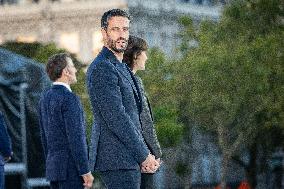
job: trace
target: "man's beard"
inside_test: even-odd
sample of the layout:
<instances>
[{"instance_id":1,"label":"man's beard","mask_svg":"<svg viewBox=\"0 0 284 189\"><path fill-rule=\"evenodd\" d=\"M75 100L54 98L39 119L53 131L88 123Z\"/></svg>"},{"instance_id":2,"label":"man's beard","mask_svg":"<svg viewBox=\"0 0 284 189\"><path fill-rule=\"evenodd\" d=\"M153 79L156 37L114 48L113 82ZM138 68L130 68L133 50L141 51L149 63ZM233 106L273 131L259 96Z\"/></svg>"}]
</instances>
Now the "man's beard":
<instances>
[{"instance_id":1,"label":"man's beard","mask_svg":"<svg viewBox=\"0 0 284 189\"><path fill-rule=\"evenodd\" d=\"M107 44L111 50L112 50L117 53L121 53L125 51L127 47L128 40L127 40L124 38L120 38L116 40L112 40L111 38L108 38ZM120 41L118 40L122 40L126 41L124 43L126 44L122 45L121 44L121 48L117 48L116 45L117 41Z\"/></svg>"}]
</instances>

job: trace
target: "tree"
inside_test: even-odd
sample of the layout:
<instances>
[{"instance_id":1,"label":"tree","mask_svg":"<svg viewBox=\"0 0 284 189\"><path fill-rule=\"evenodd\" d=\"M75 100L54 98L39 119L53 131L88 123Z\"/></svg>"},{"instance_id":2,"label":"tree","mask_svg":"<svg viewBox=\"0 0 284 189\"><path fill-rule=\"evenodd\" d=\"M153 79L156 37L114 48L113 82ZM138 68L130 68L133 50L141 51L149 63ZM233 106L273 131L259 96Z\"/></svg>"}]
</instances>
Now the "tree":
<instances>
[{"instance_id":1,"label":"tree","mask_svg":"<svg viewBox=\"0 0 284 189\"><path fill-rule=\"evenodd\" d=\"M277 0L266 1L262 0L242 0L233 2L225 8L221 20L217 23L208 21L202 22L197 31L193 28L191 20L183 17L180 22L185 26L182 32L183 43L181 50L183 56L182 60L177 63L174 78L177 90L176 94L180 94L179 102L184 116L192 120L205 131L217 136L217 140L223 156L221 174L221 187L226 189L226 173L229 160L233 158L246 167L248 179L252 188L256 188L257 161L256 157L261 150L269 155L275 148L272 144L283 147L284 131L284 100L283 43L280 39L284 38L283 25L283 1ZM250 155L249 164L244 163L238 156L247 148ZM193 46L187 45L194 38L199 45ZM272 137L277 132L278 140Z\"/></svg>"},{"instance_id":2,"label":"tree","mask_svg":"<svg viewBox=\"0 0 284 189\"><path fill-rule=\"evenodd\" d=\"M164 54L160 50L156 48L149 49L149 58L146 64L146 70L137 74L142 77L145 87L150 99L151 104L153 107L155 127L156 127L159 141L163 147L173 147L178 145L181 141L183 130L183 125L180 123L178 123L178 115L176 105L176 101L172 98L174 98L174 94L172 88L173 84L171 78L173 67L171 63L166 60Z\"/></svg>"},{"instance_id":3,"label":"tree","mask_svg":"<svg viewBox=\"0 0 284 189\"><path fill-rule=\"evenodd\" d=\"M167 166L168 173L166 173L164 179L170 182L173 176L173 170L182 182L178 184L189 185L188 181L190 181L190 170L191 166L187 164L188 153L187 149L184 149L183 140L184 133L186 132L184 123L179 120L179 116L177 100L175 92L175 84L172 78L175 70L175 62L167 60L161 50L157 48L151 48L148 52L148 58L146 65L146 70L138 73L142 79L153 109L154 117L154 125L156 128L158 139L161 145L163 153L163 160ZM166 177L170 175L170 179Z\"/></svg>"}]
</instances>

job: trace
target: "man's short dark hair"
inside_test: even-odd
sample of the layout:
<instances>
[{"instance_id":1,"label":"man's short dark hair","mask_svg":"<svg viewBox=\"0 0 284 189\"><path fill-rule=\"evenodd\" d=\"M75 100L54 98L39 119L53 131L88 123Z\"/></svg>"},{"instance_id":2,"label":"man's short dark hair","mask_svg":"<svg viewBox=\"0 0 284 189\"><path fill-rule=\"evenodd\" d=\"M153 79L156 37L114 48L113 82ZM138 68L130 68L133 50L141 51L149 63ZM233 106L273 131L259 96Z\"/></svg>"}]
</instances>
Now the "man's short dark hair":
<instances>
[{"instance_id":1,"label":"man's short dark hair","mask_svg":"<svg viewBox=\"0 0 284 189\"><path fill-rule=\"evenodd\" d=\"M111 10L110 10L104 13L101 19L101 28L105 29L106 30L108 26L109 19L112 17L118 16L123 17L125 17L129 19L127 20L131 20L130 16L126 11L119 9L113 9Z\"/></svg>"},{"instance_id":2,"label":"man's short dark hair","mask_svg":"<svg viewBox=\"0 0 284 189\"><path fill-rule=\"evenodd\" d=\"M70 58L71 60L71 56L67 53L58 53L60 54L56 54L50 57L47 63L46 67L46 71L50 79L50 80L55 81L59 78L61 77L63 69L67 66L68 62L67 63L67 58Z\"/></svg>"}]
</instances>

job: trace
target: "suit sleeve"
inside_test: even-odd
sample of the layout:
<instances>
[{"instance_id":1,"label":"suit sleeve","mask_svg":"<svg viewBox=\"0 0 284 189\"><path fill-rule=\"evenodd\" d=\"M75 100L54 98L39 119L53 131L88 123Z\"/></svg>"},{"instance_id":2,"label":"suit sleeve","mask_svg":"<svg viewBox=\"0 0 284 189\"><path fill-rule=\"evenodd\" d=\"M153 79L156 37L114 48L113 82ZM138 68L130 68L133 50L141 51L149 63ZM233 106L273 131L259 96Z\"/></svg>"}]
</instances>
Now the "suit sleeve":
<instances>
[{"instance_id":1,"label":"suit sleeve","mask_svg":"<svg viewBox=\"0 0 284 189\"><path fill-rule=\"evenodd\" d=\"M147 128L146 127L146 132L149 133L149 140L152 145L151 146L151 147L153 154L156 158L160 158L162 157L162 153L159 141L158 142L158 138L156 132L155 126L153 122L153 118L151 118L152 120L149 124ZM146 95L148 109L149 111L147 112L147 116L152 117L151 109L149 101ZM147 140L146 138L145 140Z\"/></svg>"},{"instance_id":2,"label":"suit sleeve","mask_svg":"<svg viewBox=\"0 0 284 189\"><path fill-rule=\"evenodd\" d=\"M151 106L149 101L141 78L137 77L136 76L142 95L142 108L141 117L143 133L143 136L145 140L153 155L157 158L161 158L162 154L161 148L158 140L155 127L153 121L153 114L152 116Z\"/></svg>"},{"instance_id":3,"label":"suit sleeve","mask_svg":"<svg viewBox=\"0 0 284 189\"><path fill-rule=\"evenodd\" d=\"M150 152L149 151L141 136L139 138L139 132L136 128L134 124L131 120L129 116L126 112L122 102L122 95L120 91L119 84L118 75L117 71L114 66L109 63L102 63L104 64L97 65L90 78L93 81L89 81L91 84L91 89L89 89L91 100L93 103L97 104L100 112L109 129L113 132L132 154L132 155L140 165L144 161Z\"/></svg>"},{"instance_id":4,"label":"suit sleeve","mask_svg":"<svg viewBox=\"0 0 284 189\"><path fill-rule=\"evenodd\" d=\"M0 112L0 153L5 157L7 157L11 156L12 151L11 146L11 141L7 131L5 122L4 117Z\"/></svg>"},{"instance_id":5,"label":"suit sleeve","mask_svg":"<svg viewBox=\"0 0 284 189\"><path fill-rule=\"evenodd\" d=\"M80 176L89 172L88 161L87 145L85 133L85 122L82 108L78 97L73 94L71 94L67 96L65 101L63 105L63 119L64 119L67 138L71 154L75 162L75 163Z\"/></svg>"}]
</instances>

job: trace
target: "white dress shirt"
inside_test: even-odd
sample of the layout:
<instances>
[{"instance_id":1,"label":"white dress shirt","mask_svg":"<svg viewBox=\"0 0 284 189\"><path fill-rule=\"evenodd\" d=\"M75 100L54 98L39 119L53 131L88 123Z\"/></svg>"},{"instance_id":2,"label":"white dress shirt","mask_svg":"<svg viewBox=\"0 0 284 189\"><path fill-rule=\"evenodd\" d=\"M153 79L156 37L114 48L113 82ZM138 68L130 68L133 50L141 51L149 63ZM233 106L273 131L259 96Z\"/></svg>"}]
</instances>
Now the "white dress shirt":
<instances>
[{"instance_id":1,"label":"white dress shirt","mask_svg":"<svg viewBox=\"0 0 284 189\"><path fill-rule=\"evenodd\" d=\"M71 86L63 82L53 82L53 85L61 85L65 87L71 92L72 92L71 88L69 87Z\"/></svg>"}]
</instances>

